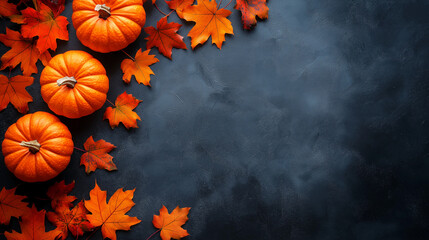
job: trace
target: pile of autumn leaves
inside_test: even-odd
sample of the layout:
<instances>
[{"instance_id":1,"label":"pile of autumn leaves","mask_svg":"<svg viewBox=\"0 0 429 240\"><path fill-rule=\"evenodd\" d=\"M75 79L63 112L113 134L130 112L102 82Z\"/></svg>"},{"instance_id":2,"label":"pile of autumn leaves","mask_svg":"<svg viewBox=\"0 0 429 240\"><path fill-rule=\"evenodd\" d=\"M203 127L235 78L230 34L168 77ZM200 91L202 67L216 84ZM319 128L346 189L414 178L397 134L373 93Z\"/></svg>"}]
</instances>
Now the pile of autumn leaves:
<instances>
[{"instance_id":1,"label":"pile of autumn leaves","mask_svg":"<svg viewBox=\"0 0 429 240\"><path fill-rule=\"evenodd\" d=\"M8 190L4 188L0 191L0 224L10 225L11 217L21 218L20 225L21 233L15 231L3 233L8 240L43 240L66 239L69 233L77 238L87 232L95 233L100 227L103 237L116 240L116 230L130 230L130 227L141 222L138 218L129 216L125 214L136 204L132 201L135 190L128 190L118 189L106 203L107 191L102 191L96 183L94 188L90 192L90 199L73 204L77 199L75 196L67 195L73 190L75 183L67 184L63 181L53 185L48 189L47 196L51 201L52 212L47 213L48 220L58 228L47 232L45 230L45 210L38 211L34 205L29 208L28 203L23 201L26 197L15 194L16 188ZM189 212L190 208L175 208L170 215L164 205L160 210L160 215L153 215L153 225L158 228L162 239L179 239L188 235L187 231L181 227L188 219L187 215Z\"/></svg>"},{"instance_id":2,"label":"pile of autumn leaves","mask_svg":"<svg viewBox=\"0 0 429 240\"><path fill-rule=\"evenodd\" d=\"M28 203L21 201L26 198L15 194L15 189L6 190L4 187L0 193L0 224L9 224L11 217L20 218L21 234L15 231L3 233L7 239L66 239L69 231L75 237L81 236L86 232L94 232L100 228L104 238L116 239L116 230L128 230L141 220L125 215L134 205L133 199L134 190L123 191L119 188L106 203L106 191L101 191L97 183L90 193L90 199L73 204L77 197L67 195L74 189L74 182L68 185L63 182L54 184L46 194L50 198L53 212L47 212L47 218L58 228L45 233L45 210L38 211L34 205L30 208ZM68 41L69 37L67 27L69 23L66 17L60 15L64 9L64 0L20 0L17 5L10 3L6 0L0 0L0 16L7 17L13 22L21 25L21 32L6 28L6 34L0 34L0 42L12 49L1 56L1 70L8 68L12 69L20 64L22 75L9 78L0 74L0 111L4 110L10 102L21 113L28 113L28 104L34 98L24 89L34 83L31 75L38 72L36 64L39 59L46 66L51 58L51 51L55 51L57 47L56 39ZM159 61L154 55L149 55L151 48L157 47L160 53L172 60L172 48L187 49L182 36L177 33L182 25L175 22L168 22L167 17L175 11L178 17L187 21L194 21L195 25L188 34L191 39L192 49L212 38L212 43L221 49L226 34L234 34L232 24L227 18L232 12L226 9L232 0L223 8L214 0L198 0L195 5L193 0L171 0L166 2L172 11L157 22L157 27L145 27L145 32L149 34L145 51L139 49L134 57L122 61L123 81L129 84L133 75L137 82L150 86L150 75L155 75L149 66ZM142 120L133 110L142 101L124 92L105 110L104 119L108 119L111 127L114 128L122 122L126 128L137 128L137 120ZM88 174L98 168L111 171L116 169L116 165L112 162L113 157L108 154L116 146L103 140L95 142L91 136L85 143L81 162ZM186 221L190 208L175 208L170 215L163 205L158 216L154 215L153 222L163 240L178 239L190 235L181 227ZM268 8L265 0L236 0L235 9L241 11L243 28L250 29L257 24L256 16L262 19L268 18ZM35 8L29 7L19 11L17 6L27 6L32 4ZM151 1L156 7L156 0Z\"/></svg>"}]
</instances>

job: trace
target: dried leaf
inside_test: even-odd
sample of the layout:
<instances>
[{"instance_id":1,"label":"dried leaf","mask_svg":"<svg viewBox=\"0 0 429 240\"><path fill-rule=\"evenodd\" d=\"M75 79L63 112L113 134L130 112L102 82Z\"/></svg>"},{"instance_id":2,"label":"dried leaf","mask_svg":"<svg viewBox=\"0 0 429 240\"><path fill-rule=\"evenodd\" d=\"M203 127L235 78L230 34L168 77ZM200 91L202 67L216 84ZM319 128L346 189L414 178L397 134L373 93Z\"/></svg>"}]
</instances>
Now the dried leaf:
<instances>
[{"instance_id":1,"label":"dried leaf","mask_svg":"<svg viewBox=\"0 0 429 240\"><path fill-rule=\"evenodd\" d=\"M67 208L67 209L73 206L72 202L78 199L74 196L68 196L69 193L73 190L75 185L75 181L67 185L66 185L64 179L60 182L56 183L50 187L49 188L47 192L47 196L51 199L51 203L52 209L56 210L54 211L60 210L63 208Z\"/></svg>"},{"instance_id":2,"label":"dried leaf","mask_svg":"<svg viewBox=\"0 0 429 240\"><path fill-rule=\"evenodd\" d=\"M15 188L8 190L4 188L0 191L0 224L8 225L10 222L11 217L15 217L18 218L24 215L29 209L27 206L27 203L21 201L26 198L25 196L15 195L16 188Z\"/></svg>"},{"instance_id":3,"label":"dried leaf","mask_svg":"<svg viewBox=\"0 0 429 240\"><path fill-rule=\"evenodd\" d=\"M97 184L96 184L93 190L90 191L90 200L85 200L85 206L92 214L87 215L87 218L94 227L101 227L102 234L104 238L109 238L112 240L116 240L116 230L130 230L130 227L141 222L138 218L125 215L135 204L132 200L135 190L129 190L124 192L122 188L117 190L106 204L106 200L107 192L101 190Z\"/></svg>"},{"instance_id":4,"label":"dried leaf","mask_svg":"<svg viewBox=\"0 0 429 240\"><path fill-rule=\"evenodd\" d=\"M33 77L27 77L19 75L20 76L15 76L9 79L5 75L0 75L0 111L4 110L10 102L20 113L25 113L29 111L28 104L30 101L31 103L33 99L30 94L26 91L25 87L32 85L33 81Z\"/></svg>"},{"instance_id":5,"label":"dried leaf","mask_svg":"<svg viewBox=\"0 0 429 240\"><path fill-rule=\"evenodd\" d=\"M3 233L8 240L53 240L62 233L56 229L45 233L45 215L46 211L44 210L38 212L34 205L27 213L22 216L22 221L20 222L21 234L13 230L12 233L8 232Z\"/></svg>"},{"instance_id":6,"label":"dried leaf","mask_svg":"<svg viewBox=\"0 0 429 240\"><path fill-rule=\"evenodd\" d=\"M105 169L109 171L117 170L116 165L112 162L113 157L107 153L111 151L116 147L112 144L101 139L94 143L93 137L91 135L84 144L84 147L87 152L81 156L81 161L80 165L85 165L86 173L88 174L94 171L98 168L101 169Z\"/></svg>"},{"instance_id":7,"label":"dried leaf","mask_svg":"<svg viewBox=\"0 0 429 240\"><path fill-rule=\"evenodd\" d=\"M47 51L42 54L41 55L39 51L36 46L37 41L30 39L24 39L19 32L11 30L6 27L6 34L0 34L0 41L5 45L12 48L1 57L2 67L1 65L0 71L8 67L15 68L19 64L21 64L21 70L23 71L23 75L27 76L31 76L31 74L39 72L38 71L36 64L39 59L41 60L42 64L46 66L50 60L52 55Z\"/></svg>"},{"instance_id":8,"label":"dried leaf","mask_svg":"<svg viewBox=\"0 0 429 240\"><path fill-rule=\"evenodd\" d=\"M167 23L167 17L164 17L159 20L157 24L157 29L151 26L145 28L145 32L150 36L144 39L148 40L147 44L147 50L155 46L159 49L159 52L170 59L172 54L172 47L183 49L187 49L186 45L183 41L183 37L176 33L182 25L174 22Z\"/></svg>"},{"instance_id":9,"label":"dried leaf","mask_svg":"<svg viewBox=\"0 0 429 240\"><path fill-rule=\"evenodd\" d=\"M131 60L132 59L124 59L121 64L121 68L124 74L123 77L123 82L130 83L132 75L134 75L138 84L142 83L145 85L150 86L150 75L154 75L153 71L148 66L160 61L153 55L149 55L150 49L143 52L139 49L136 54L135 59Z\"/></svg>"},{"instance_id":10,"label":"dried leaf","mask_svg":"<svg viewBox=\"0 0 429 240\"><path fill-rule=\"evenodd\" d=\"M211 35L212 43L216 45L220 50L225 39L225 34L233 34L233 28L230 21L226 18L231 14L231 11L224 9L218 9L217 4L215 0L198 0L198 4L187 7L183 10L183 16L185 20L190 21L194 21L196 24L190 31L188 35L191 39L191 45L193 49L199 44L205 43Z\"/></svg>"},{"instance_id":11,"label":"dried leaf","mask_svg":"<svg viewBox=\"0 0 429 240\"><path fill-rule=\"evenodd\" d=\"M160 215L154 215L152 223L157 228L161 230L160 233L162 240L179 239L187 236L190 234L185 230L181 226L185 224L188 219L187 215L189 214L190 208L179 208L178 206L169 214L167 209L164 205L160 210Z\"/></svg>"},{"instance_id":12,"label":"dried leaf","mask_svg":"<svg viewBox=\"0 0 429 240\"><path fill-rule=\"evenodd\" d=\"M58 239L67 239L69 229L73 236L77 237L82 235L86 232L90 231L94 228L89 222L86 216L88 212L84 205L84 201L80 201L74 208L70 210L69 208L64 208L60 211L52 212L48 212L47 215L49 221L54 224L61 233L58 237Z\"/></svg>"},{"instance_id":13,"label":"dried leaf","mask_svg":"<svg viewBox=\"0 0 429 240\"><path fill-rule=\"evenodd\" d=\"M107 108L104 114L104 119L108 119L110 125L113 129L118 126L121 121L127 129L131 128L138 128L137 124L137 120L141 120L137 113L133 111L141 101L141 100L135 98L130 94L125 92L118 96L115 102L115 106Z\"/></svg>"},{"instance_id":14,"label":"dried leaf","mask_svg":"<svg viewBox=\"0 0 429 240\"><path fill-rule=\"evenodd\" d=\"M248 30L255 26L257 23L256 16L257 16L261 19L268 19L268 15L269 9L267 6L266 0L236 0L236 5L234 8L242 12L242 18L243 28Z\"/></svg>"}]
</instances>

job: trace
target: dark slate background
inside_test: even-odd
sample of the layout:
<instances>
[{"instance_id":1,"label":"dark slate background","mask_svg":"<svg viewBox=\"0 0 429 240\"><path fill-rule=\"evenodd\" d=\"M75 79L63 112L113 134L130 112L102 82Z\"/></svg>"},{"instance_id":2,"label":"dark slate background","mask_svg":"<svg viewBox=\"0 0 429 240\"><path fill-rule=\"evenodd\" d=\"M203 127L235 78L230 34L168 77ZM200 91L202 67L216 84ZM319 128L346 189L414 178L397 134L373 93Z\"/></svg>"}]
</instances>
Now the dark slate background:
<instances>
[{"instance_id":1,"label":"dark slate background","mask_svg":"<svg viewBox=\"0 0 429 240\"><path fill-rule=\"evenodd\" d=\"M144 101L135 110L142 118L138 129L127 130L122 126L113 130L102 118L105 107L90 116L78 120L60 119L71 129L76 147L80 147L91 134L97 140L102 138L118 146L112 153L119 170L115 172L99 170L87 176L79 163L81 152L75 151L68 169L48 183L30 184L21 182L9 173L0 157L0 187L11 188L18 185L18 192L26 195L41 208L50 204L43 201L47 187L59 180L76 181L74 195L87 200L95 181L111 195L117 188L136 189L134 200L137 204L129 213L143 220L129 232L118 232L118 239L144 239L156 230L150 222L164 203L171 211L175 206L192 207L185 229L192 235L185 239L328 239L429 239L429 155L429 101L428 0L408 0L401 1L383 0L270 0L270 19L259 23L253 31L243 31L240 21L240 13L234 10L230 17L236 34L227 38L221 51L208 42L194 51L173 50L173 61L152 50L161 61L151 67L157 76L152 77L152 89L134 82L129 85L123 84L120 63L126 56L121 52L106 54L95 53L81 45L77 39L73 25L69 24L70 42L59 41L58 54L75 48L88 51L103 63L107 70L111 85L108 97L112 101L125 90ZM0 135L2 140L7 127L23 116L10 106L0 113ZM30 112L50 110L41 98L37 74L35 84L27 88L35 100L30 105ZM148 18L146 26L154 25L163 16L149 4L145 4ZM147 35L143 32L139 39L124 50L133 55L140 48L145 48ZM184 26L179 33L185 36L194 24L182 22ZM71 22L71 1L67 1L65 14ZM164 12L169 10L163 1L157 1ZM9 24L1 20L1 32ZM0 232L12 229L1 225ZM1 54L8 49L0 44ZM170 20L180 21L174 13ZM98 232L93 239L103 239ZM186 43L190 49L190 39L186 37ZM39 74L43 66L39 63ZM17 228L15 219L12 225Z\"/></svg>"}]
</instances>

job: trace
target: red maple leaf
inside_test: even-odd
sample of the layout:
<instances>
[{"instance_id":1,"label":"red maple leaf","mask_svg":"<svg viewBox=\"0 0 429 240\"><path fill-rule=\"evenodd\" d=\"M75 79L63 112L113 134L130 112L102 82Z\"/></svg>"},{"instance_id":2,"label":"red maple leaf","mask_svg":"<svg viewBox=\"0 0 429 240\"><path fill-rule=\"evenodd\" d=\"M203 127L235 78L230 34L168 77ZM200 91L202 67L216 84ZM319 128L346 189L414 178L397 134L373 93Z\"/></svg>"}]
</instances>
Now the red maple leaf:
<instances>
[{"instance_id":1,"label":"red maple leaf","mask_svg":"<svg viewBox=\"0 0 429 240\"><path fill-rule=\"evenodd\" d=\"M267 19L268 17L269 8L267 6L266 0L237 0L236 3L235 9L240 10L242 14L242 18L243 28L248 30L255 26L257 22L256 17L257 16L261 19Z\"/></svg>"},{"instance_id":2,"label":"red maple leaf","mask_svg":"<svg viewBox=\"0 0 429 240\"><path fill-rule=\"evenodd\" d=\"M69 35L67 29L68 22L66 17L62 16L58 16L58 13L56 14L46 5L42 3L39 3L39 9L27 8L21 11L23 18L24 26L23 24L21 30L23 38L32 38L38 36L37 47L41 53L42 53L49 49L56 50L57 46L56 39L59 39L69 41Z\"/></svg>"},{"instance_id":3,"label":"red maple leaf","mask_svg":"<svg viewBox=\"0 0 429 240\"><path fill-rule=\"evenodd\" d=\"M85 165L86 173L88 174L93 171L94 171L98 168L101 169L105 169L109 171L117 170L116 165L112 162L113 157L107 153L111 151L116 147L112 144L102 139L95 142L94 141L91 135L84 144L84 147L87 152L81 156L81 161L80 165Z\"/></svg>"},{"instance_id":4,"label":"red maple leaf","mask_svg":"<svg viewBox=\"0 0 429 240\"><path fill-rule=\"evenodd\" d=\"M89 213L85 207L83 201L81 201L72 209L66 208L62 208L61 211L51 212L47 213L48 220L58 227L56 229L62 232L58 237L58 239L67 239L69 229L73 236L77 237L82 236L85 232L90 231L94 228L89 222L86 216Z\"/></svg>"},{"instance_id":5,"label":"red maple leaf","mask_svg":"<svg viewBox=\"0 0 429 240\"><path fill-rule=\"evenodd\" d=\"M47 196L51 199L51 205L54 210L65 208L69 208L74 205L71 203L77 199L75 196L70 196L68 195L73 189L75 185L75 181L67 185L66 185L64 180L61 181L56 183L50 187L49 188L47 192Z\"/></svg>"},{"instance_id":6,"label":"red maple leaf","mask_svg":"<svg viewBox=\"0 0 429 240\"><path fill-rule=\"evenodd\" d=\"M151 26L144 28L145 32L149 34L149 37L145 38L148 42L147 43L147 50L155 46L158 48L159 52L170 59L172 54L172 47L183 49L187 49L186 45L183 41L183 37L176 33L182 25L174 22L167 23L167 17L162 17L157 23L157 29Z\"/></svg>"}]
</instances>

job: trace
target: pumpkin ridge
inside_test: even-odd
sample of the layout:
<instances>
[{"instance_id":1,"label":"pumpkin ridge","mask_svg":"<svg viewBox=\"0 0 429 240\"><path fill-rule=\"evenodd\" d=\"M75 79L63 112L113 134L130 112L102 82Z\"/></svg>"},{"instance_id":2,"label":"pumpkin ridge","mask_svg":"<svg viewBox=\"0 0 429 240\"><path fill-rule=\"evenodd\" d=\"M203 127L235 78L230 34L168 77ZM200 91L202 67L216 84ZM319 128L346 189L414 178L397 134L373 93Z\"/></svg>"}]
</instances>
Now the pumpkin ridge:
<instances>
[{"instance_id":1,"label":"pumpkin ridge","mask_svg":"<svg viewBox=\"0 0 429 240\"><path fill-rule=\"evenodd\" d=\"M26 141L30 141L30 139L28 135L28 133L26 129L27 128L23 128L22 130L23 125L22 127L21 125L23 121L23 120L27 120L25 119L24 119L21 121L18 120L17 124L16 122L16 126L19 132L24 136L24 140Z\"/></svg>"},{"instance_id":2,"label":"pumpkin ridge","mask_svg":"<svg viewBox=\"0 0 429 240\"><path fill-rule=\"evenodd\" d=\"M58 149L52 146L58 145L58 141L66 139L67 141L67 138L63 138L65 137L61 138L55 138L56 140L54 141L50 140L46 141L45 145L43 149L41 149L40 153L46 154L46 152L60 156L65 156L64 153L63 149ZM64 144L61 146L65 146L69 144ZM72 145L69 146L72 147Z\"/></svg>"},{"instance_id":3,"label":"pumpkin ridge","mask_svg":"<svg viewBox=\"0 0 429 240\"><path fill-rule=\"evenodd\" d=\"M96 13L95 14L93 10L82 9L82 10L73 11L76 13L79 13L78 17L75 17L75 21L84 22L89 21L91 19L98 17ZM85 13L80 13L83 12Z\"/></svg>"},{"instance_id":4,"label":"pumpkin ridge","mask_svg":"<svg viewBox=\"0 0 429 240\"><path fill-rule=\"evenodd\" d=\"M85 84L79 84L76 88L76 89L80 89L78 90L80 91L84 90L81 88L87 88L86 90L87 92L89 88L91 91L95 91L104 95L107 94L97 89L91 87Z\"/></svg>"},{"instance_id":5,"label":"pumpkin ridge","mask_svg":"<svg viewBox=\"0 0 429 240\"><path fill-rule=\"evenodd\" d=\"M111 12L115 11L119 9L121 9L125 7L132 6L143 6L143 2L141 1L136 1L132 2L130 1L116 0L116 1L110 4L111 10Z\"/></svg>"},{"instance_id":6,"label":"pumpkin ridge","mask_svg":"<svg viewBox=\"0 0 429 240\"><path fill-rule=\"evenodd\" d=\"M50 124L41 134L39 138L39 142L44 146L50 143L49 142L49 141L59 138L65 138L65 136L59 134L61 133L65 130L63 125L56 122L57 123Z\"/></svg>"},{"instance_id":7,"label":"pumpkin ridge","mask_svg":"<svg viewBox=\"0 0 429 240\"><path fill-rule=\"evenodd\" d=\"M58 168L58 169L54 167L53 167L51 162L46 160L45 158L41 159L40 160L40 161L50 168L56 172L61 171L64 169Z\"/></svg>"},{"instance_id":8,"label":"pumpkin ridge","mask_svg":"<svg viewBox=\"0 0 429 240\"><path fill-rule=\"evenodd\" d=\"M79 95L91 108L95 109L99 106L93 104L95 104L96 103L90 104L93 102L88 100L86 95L84 94L83 93L78 87L75 92L75 94L79 94ZM94 89L93 89L93 91L98 91Z\"/></svg>"},{"instance_id":9,"label":"pumpkin ridge","mask_svg":"<svg viewBox=\"0 0 429 240\"><path fill-rule=\"evenodd\" d=\"M60 73L57 69L50 66L46 66L44 70L48 72L49 72L49 78L43 80L46 80L44 81L49 80L45 83L46 82L42 82L39 84L47 84L56 82L55 79L55 78L59 77L64 76L64 75ZM59 76L54 76L57 75Z\"/></svg>"},{"instance_id":10,"label":"pumpkin ridge","mask_svg":"<svg viewBox=\"0 0 429 240\"><path fill-rule=\"evenodd\" d=\"M23 164L26 164L27 166L29 159L28 161L29 156L33 155L31 154L28 150L24 156L22 156L21 161L17 160L19 161L18 163L13 170L14 171L10 171L13 172L15 175L15 171Z\"/></svg>"},{"instance_id":11,"label":"pumpkin ridge","mask_svg":"<svg viewBox=\"0 0 429 240\"><path fill-rule=\"evenodd\" d=\"M25 142L30 142L34 140L38 141L37 140L36 136L35 138L36 133L35 132L34 133L35 129L33 129L33 124L36 125L39 123L35 121L37 120L34 120L35 117L39 117L38 116L34 116L37 114L32 114L29 120L29 125L30 127L28 128L29 134L31 139Z\"/></svg>"},{"instance_id":12,"label":"pumpkin ridge","mask_svg":"<svg viewBox=\"0 0 429 240\"><path fill-rule=\"evenodd\" d=\"M75 89L74 94L77 101L79 98L79 102L78 100L77 103L81 109L82 107L84 110L86 106L85 105L89 106L91 109L95 109L99 106L95 104L99 103L95 101L92 102L87 100L81 93L82 92L78 90L80 89Z\"/></svg>"},{"instance_id":13,"label":"pumpkin ridge","mask_svg":"<svg viewBox=\"0 0 429 240\"><path fill-rule=\"evenodd\" d=\"M118 41L114 39L120 39L120 42L125 41L127 41L126 40L125 36L123 32L117 25L115 21L112 16L110 21L111 23L112 24L108 24L108 32L113 33L117 33L119 32L121 34L112 34L117 36L113 37L115 38L110 37L110 34L107 34L109 39L112 40L109 42L114 42Z\"/></svg>"},{"instance_id":14,"label":"pumpkin ridge","mask_svg":"<svg viewBox=\"0 0 429 240\"><path fill-rule=\"evenodd\" d=\"M61 89L55 92L49 100L48 105L49 106L56 105L56 98L60 99L62 100L61 104L65 103L64 102L64 99L59 96L63 94L68 94L63 92L66 92L62 90L62 87ZM61 109L56 109L54 112L58 115L64 115L64 111L62 107ZM57 97L55 96L60 95Z\"/></svg>"},{"instance_id":15,"label":"pumpkin ridge","mask_svg":"<svg viewBox=\"0 0 429 240\"><path fill-rule=\"evenodd\" d=\"M21 139L26 139L25 135L19 130L16 124L16 123L10 126L12 132L15 132L12 135L14 136L9 136L11 137L5 135L5 141L6 139L11 140L19 143L23 140ZM20 136L15 136L18 135ZM14 139L11 138L13 137Z\"/></svg>"},{"instance_id":16,"label":"pumpkin ridge","mask_svg":"<svg viewBox=\"0 0 429 240\"><path fill-rule=\"evenodd\" d=\"M13 153L6 156L5 157L5 162L8 161L7 168L12 172L14 172L21 161L20 160L26 157L26 155L30 154L25 148L21 148L23 149L16 151ZM20 157L15 157L15 155L18 155ZM15 154L13 155L11 154ZM23 153L20 153L21 152Z\"/></svg>"},{"instance_id":17,"label":"pumpkin ridge","mask_svg":"<svg viewBox=\"0 0 429 240\"><path fill-rule=\"evenodd\" d=\"M90 69L95 65L97 65L102 66L101 62L98 60L94 58L89 60L80 68L79 68L74 77L78 80L81 81L82 81L83 78L100 75L106 75L106 71L105 71L104 67L100 67L96 69ZM89 71L88 69L89 67Z\"/></svg>"},{"instance_id":18,"label":"pumpkin ridge","mask_svg":"<svg viewBox=\"0 0 429 240\"><path fill-rule=\"evenodd\" d=\"M74 93L75 92L73 88L72 90L73 94L70 94L69 92L67 99L69 100L66 102L70 102L74 100L74 104L76 107L72 109L75 110L79 116L81 115L81 111L79 107L79 104ZM70 110L70 106L72 105L65 105L69 107L66 107L67 110ZM76 113L71 113L72 115Z\"/></svg>"},{"instance_id":19,"label":"pumpkin ridge","mask_svg":"<svg viewBox=\"0 0 429 240\"><path fill-rule=\"evenodd\" d=\"M126 27L131 33L133 32L127 23L123 23L125 22L121 19L123 18L126 19L126 18L119 16L116 16L112 17L112 22L119 30L122 34L124 38L125 38L129 37L127 32L127 34L124 33L123 28L118 26L118 24L122 26L126 26ZM141 31L140 32L138 35L140 35Z\"/></svg>"},{"instance_id":20,"label":"pumpkin ridge","mask_svg":"<svg viewBox=\"0 0 429 240\"><path fill-rule=\"evenodd\" d=\"M86 84L89 82L91 82L94 80L92 79L88 79L86 78L102 77L107 75L105 74L96 74L94 75L88 75L81 77L77 78L79 79L79 86L82 86L83 85L92 89L96 90L98 89L92 88Z\"/></svg>"},{"instance_id":21,"label":"pumpkin ridge","mask_svg":"<svg viewBox=\"0 0 429 240\"><path fill-rule=\"evenodd\" d=\"M76 35L78 32L82 32L80 31L82 28L86 28L82 30L84 34L85 38L91 39L90 38L90 37L93 31L97 24L98 19L91 18L86 21L84 21L81 25L80 24L76 30ZM84 45L86 46L85 43Z\"/></svg>"}]
</instances>

